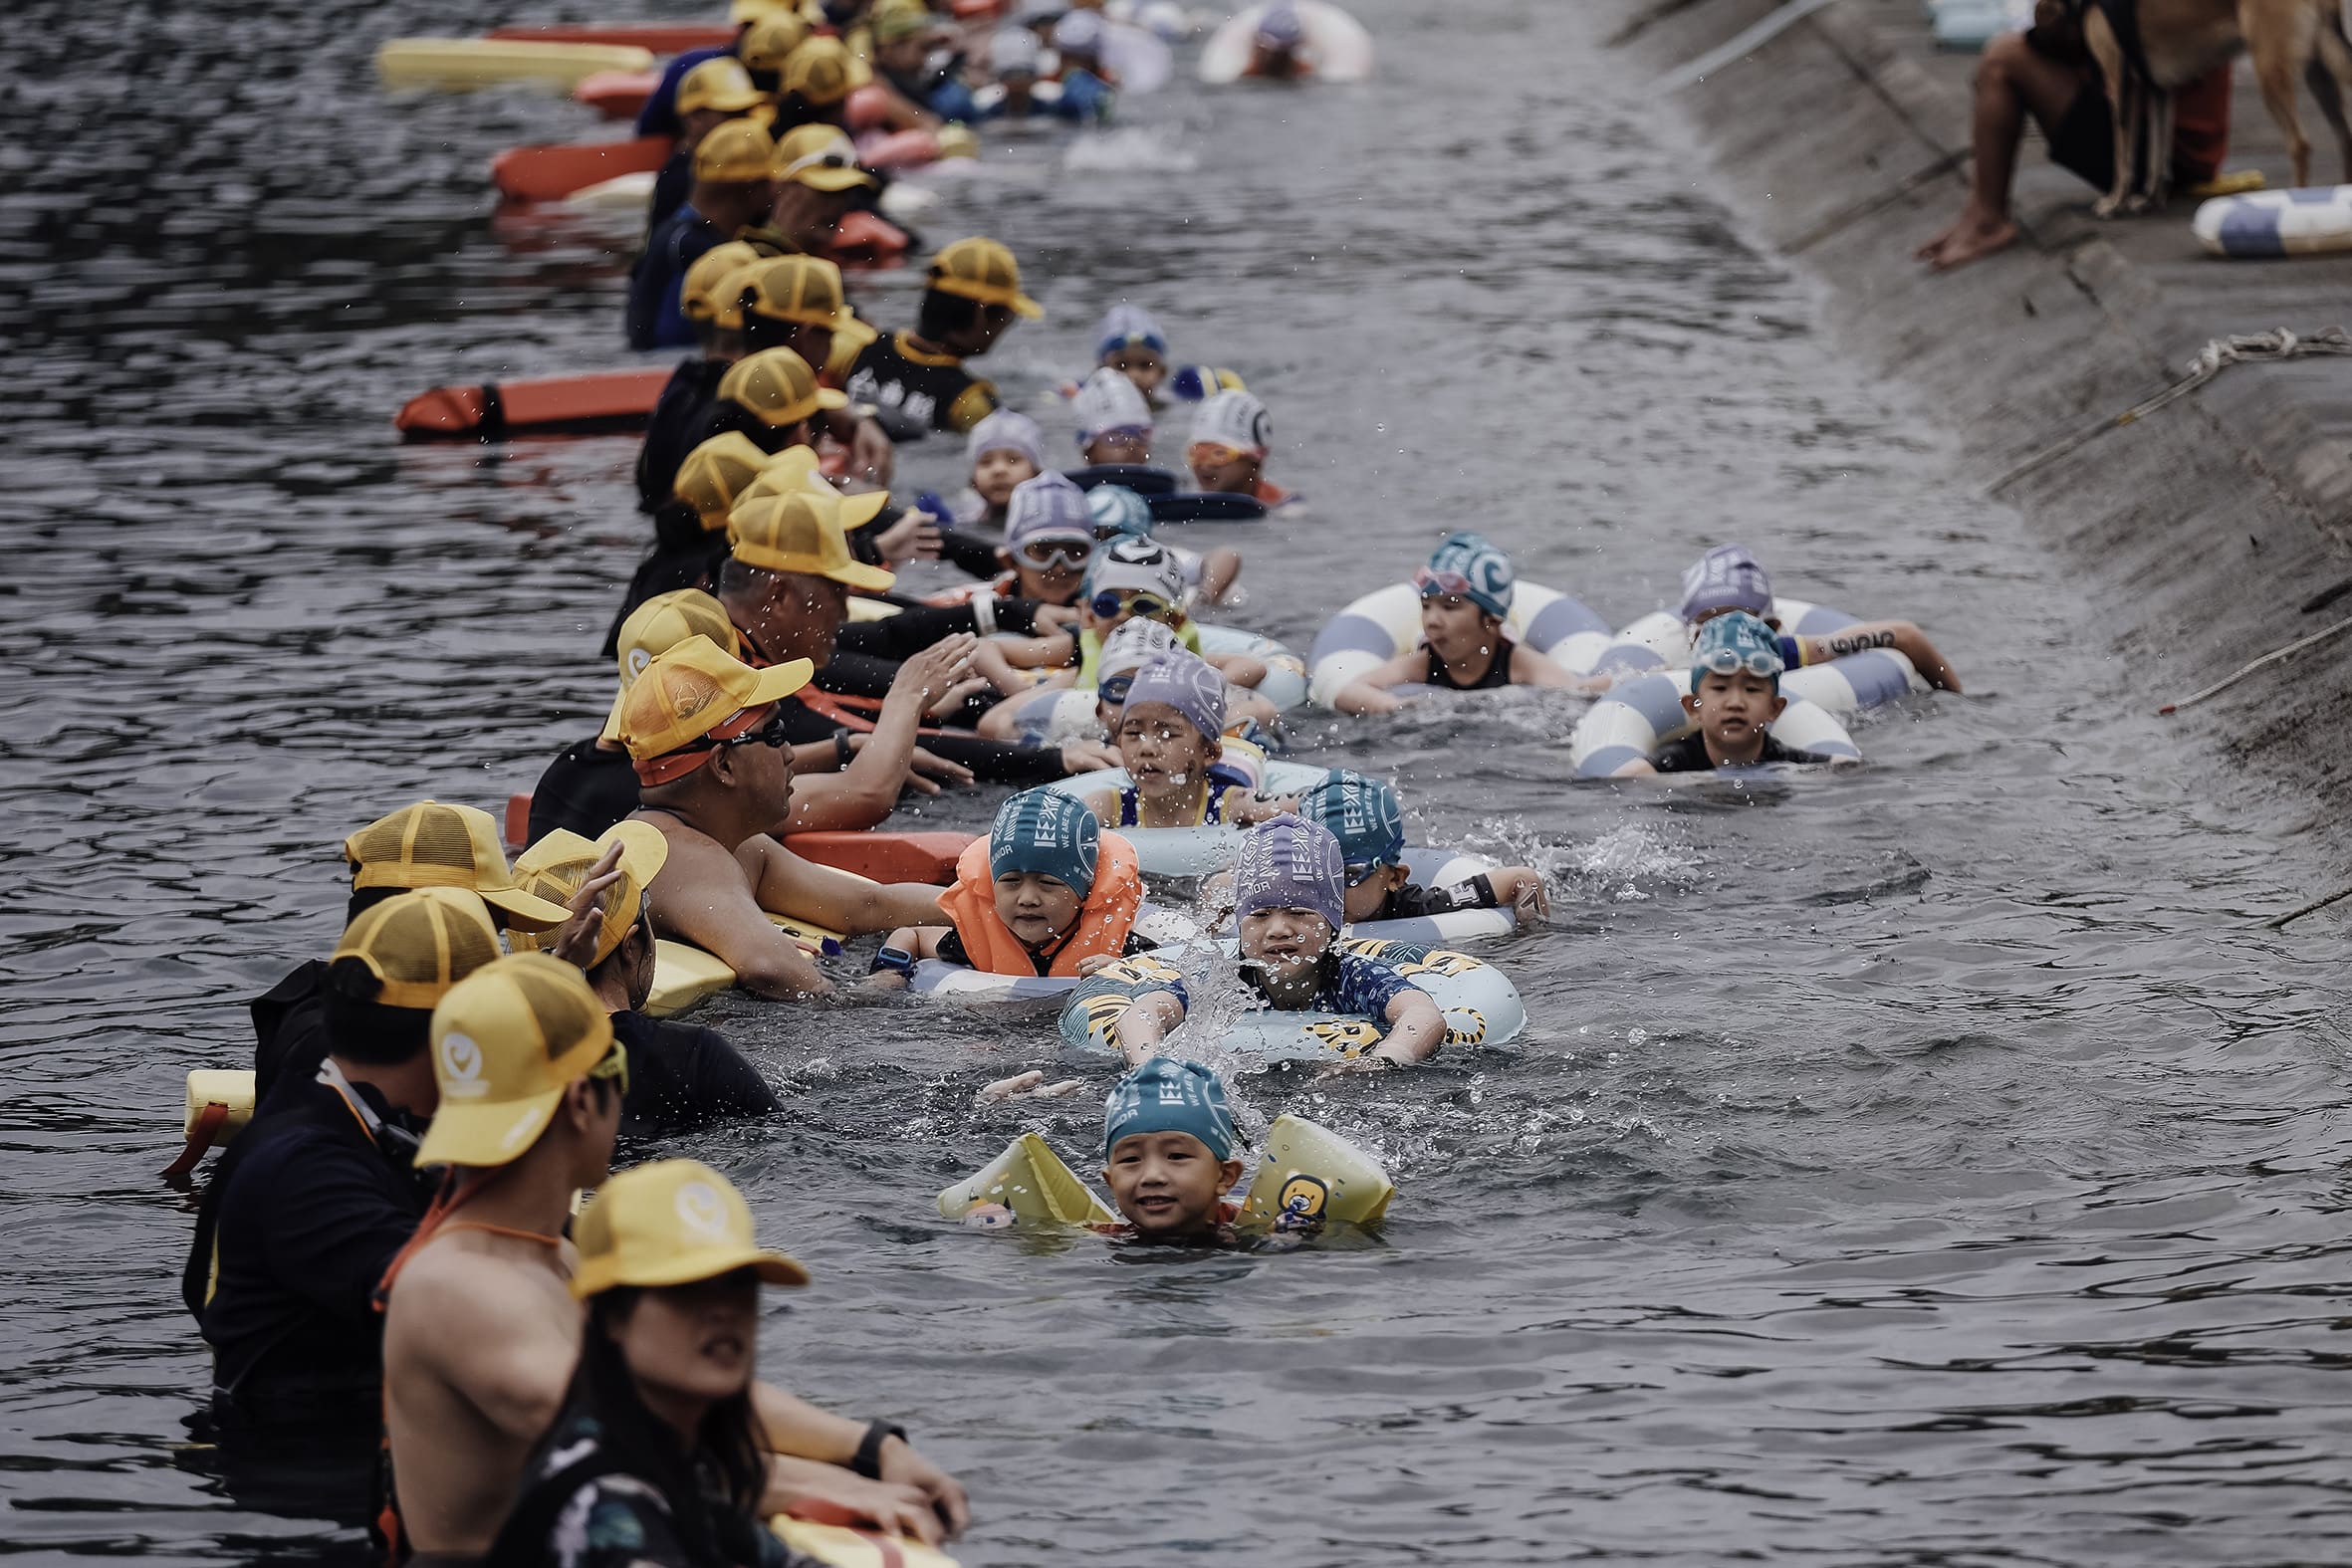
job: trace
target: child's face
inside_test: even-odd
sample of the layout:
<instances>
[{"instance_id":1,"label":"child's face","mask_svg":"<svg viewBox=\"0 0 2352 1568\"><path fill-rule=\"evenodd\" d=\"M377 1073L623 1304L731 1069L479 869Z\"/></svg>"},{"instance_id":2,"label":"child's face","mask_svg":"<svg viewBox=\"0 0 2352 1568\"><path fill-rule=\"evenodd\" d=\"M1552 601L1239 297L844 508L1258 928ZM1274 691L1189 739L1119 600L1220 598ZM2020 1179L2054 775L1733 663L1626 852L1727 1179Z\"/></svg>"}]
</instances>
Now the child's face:
<instances>
[{"instance_id":1,"label":"child's face","mask_svg":"<svg viewBox=\"0 0 2352 1568\"><path fill-rule=\"evenodd\" d=\"M1432 593L1421 598L1420 615L1423 640L1444 661L1464 660L1491 652L1499 645L1501 622L1465 596Z\"/></svg>"},{"instance_id":2,"label":"child's face","mask_svg":"<svg viewBox=\"0 0 2352 1568\"><path fill-rule=\"evenodd\" d=\"M1259 909L1240 918L1239 926L1240 949L1243 957L1280 968L1296 968L1318 961L1335 934L1327 921L1315 910L1300 908Z\"/></svg>"},{"instance_id":3,"label":"child's face","mask_svg":"<svg viewBox=\"0 0 2352 1568\"><path fill-rule=\"evenodd\" d=\"M1076 920L1083 901L1075 891L1058 878L1035 872L1009 872L994 879L994 898L997 912L1019 941L1033 949L1042 948L1067 931Z\"/></svg>"},{"instance_id":4,"label":"child's face","mask_svg":"<svg viewBox=\"0 0 2352 1568\"><path fill-rule=\"evenodd\" d=\"M975 465L971 478L973 488L991 509L1002 509L1008 504L1014 489L1020 484L1038 476L1039 469L1019 451L1001 450L983 452Z\"/></svg>"},{"instance_id":5,"label":"child's face","mask_svg":"<svg viewBox=\"0 0 2352 1568\"><path fill-rule=\"evenodd\" d=\"M1173 1239L1213 1230L1217 1222L1219 1201L1239 1180L1242 1168L1238 1160L1218 1161L1209 1147L1188 1133L1169 1131L1136 1134L1123 1139L1112 1149L1102 1173L1120 1215L1145 1238Z\"/></svg>"},{"instance_id":6,"label":"child's face","mask_svg":"<svg viewBox=\"0 0 2352 1568\"><path fill-rule=\"evenodd\" d=\"M1403 865L1379 867L1364 877L1362 881L1351 883L1346 889L1344 897L1344 912L1348 921L1355 922L1374 918L1392 893L1406 884L1409 873Z\"/></svg>"},{"instance_id":7,"label":"child's face","mask_svg":"<svg viewBox=\"0 0 2352 1568\"><path fill-rule=\"evenodd\" d=\"M1165 382L1170 372L1166 361L1158 351L1146 346L1129 346L1114 350L1102 360L1102 364L1123 374L1149 399Z\"/></svg>"},{"instance_id":8,"label":"child's face","mask_svg":"<svg viewBox=\"0 0 2352 1568\"><path fill-rule=\"evenodd\" d=\"M1703 733L1721 750L1738 754L1759 746L1763 730L1786 708L1788 699L1778 694L1772 681L1741 669L1727 675L1710 672L1703 676L1696 691L1684 700L1684 709L1696 719Z\"/></svg>"},{"instance_id":9,"label":"child's face","mask_svg":"<svg viewBox=\"0 0 2352 1568\"><path fill-rule=\"evenodd\" d=\"M1254 493L1260 477L1261 459L1249 453L1208 443L1198 443L1188 449L1187 460L1199 489L1204 492L1245 494Z\"/></svg>"},{"instance_id":10,"label":"child's face","mask_svg":"<svg viewBox=\"0 0 2352 1568\"><path fill-rule=\"evenodd\" d=\"M1143 428L1129 428L1104 432L1094 437L1084 448L1082 454L1089 465L1115 464L1147 465L1150 461L1151 430Z\"/></svg>"},{"instance_id":11,"label":"child's face","mask_svg":"<svg viewBox=\"0 0 2352 1568\"><path fill-rule=\"evenodd\" d=\"M1074 603L1094 548L1091 540L1053 538L1027 540L1019 551L999 553L1013 566L1019 587L1019 596L1062 606Z\"/></svg>"},{"instance_id":12,"label":"child's face","mask_svg":"<svg viewBox=\"0 0 2352 1568\"><path fill-rule=\"evenodd\" d=\"M1127 705L1115 733L1122 762L1143 797L1175 796L1190 790L1205 778L1208 765L1221 754L1221 745L1204 738L1198 728L1168 704L1154 702Z\"/></svg>"}]
</instances>

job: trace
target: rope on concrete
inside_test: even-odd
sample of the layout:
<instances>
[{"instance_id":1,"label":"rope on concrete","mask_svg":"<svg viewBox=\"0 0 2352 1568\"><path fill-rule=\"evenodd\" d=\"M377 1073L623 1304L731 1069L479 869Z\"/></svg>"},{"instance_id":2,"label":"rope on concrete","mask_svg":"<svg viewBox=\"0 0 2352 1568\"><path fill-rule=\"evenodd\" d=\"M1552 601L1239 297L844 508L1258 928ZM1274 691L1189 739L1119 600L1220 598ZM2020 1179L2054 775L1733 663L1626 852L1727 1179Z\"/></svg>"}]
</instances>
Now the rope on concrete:
<instances>
[{"instance_id":1,"label":"rope on concrete","mask_svg":"<svg viewBox=\"0 0 2352 1568\"><path fill-rule=\"evenodd\" d=\"M2275 362L2320 355L2352 355L2352 338L2340 325L2303 337L2284 328L2210 340L2191 362L2188 374L2162 392L2109 419L2100 422L2070 436L2016 466L1987 487L1986 495L1994 495L2051 463L2080 449L2101 434L2133 423L2204 386L2234 363Z\"/></svg>"},{"instance_id":2,"label":"rope on concrete","mask_svg":"<svg viewBox=\"0 0 2352 1568\"><path fill-rule=\"evenodd\" d=\"M2296 640L2246 664L2220 681L2179 701L2162 706L2157 710L2158 716L2168 716L2205 701L2264 668L2282 661L2303 650L2352 628L2352 619L2347 619L2318 632Z\"/></svg>"},{"instance_id":3,"label":"rope on concrete","mask_svg":"<svg viewBox=\"0 0 2352 1568\"><path fill-rule=\"evenodd\" d=\"M1657 90L1665 94L1681 91L1749 55L1806 17L1826 7L1833 0L1785 0L1787 2L1718 48L1680 66L1661 79Z\"/></svg>"}]
</instances>

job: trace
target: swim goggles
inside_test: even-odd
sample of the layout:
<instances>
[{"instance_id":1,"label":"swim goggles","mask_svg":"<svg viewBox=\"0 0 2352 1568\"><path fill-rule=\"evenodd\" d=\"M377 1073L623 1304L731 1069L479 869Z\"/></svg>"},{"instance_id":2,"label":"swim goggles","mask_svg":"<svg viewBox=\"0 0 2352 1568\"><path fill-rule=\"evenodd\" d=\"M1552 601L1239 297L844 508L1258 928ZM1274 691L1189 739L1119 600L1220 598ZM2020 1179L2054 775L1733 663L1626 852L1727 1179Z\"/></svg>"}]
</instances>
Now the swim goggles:
<instances>
[{"instance_id":1,"label":"swim goggles","mask_svg":"<svg viewBox=\"0 0 2352 1568\"><path fill-rule=\"evenodd\" d=\"M1695 659L1696 666L1705 672L1727 676L1744 669L1751 675L1761 678L1775 678L1785 671L1784 661L1776 650L1759 648L1743 653L1729 647L1716 649Z\"/></svg>"},{"instance_id":2,"label":"swim goggles","mask_svg":"<svg viewBox=\"0 0 2352 1568\"><path fill-rule=\"evenodd\" d=\"M618 1093L625 1100L630 1084L626 1049L622 1042L615 1038L608 1053L589 1068L586 1076L590 1079L604 1079L615 1080Z\"/></svg>"},{"instance_id":3,"label":"swim goggles","mask_svg":"<svg viewBox=\"0 0 2352 1568\"><path fill-rule=\"evenodd\" d=\"M1091 559L1095 547L1093 542L1064 538L1034 539L1022 547L1021 555L1028 564L1046 569L1082 566Z\"/></svg>"},{"instance_id":4,"label":"swim goggles","mask_svg":"<svg viewBox=\"0 0 2352 1568\"><path fill-rule=\"evenodd\" d=\"M1114 590L1104 590L1095 594L1090 601L1090 607L1097 617L1106 620L1124 611L1138 617L1157 619L1176 607L1168 601L1148 592L1121 593Z\"/></svg>"},{"instance_id":5,"label":"swim goggles","mask_svg":"<svg viewBox=\"0 0 2352 1568\"><path fill-rule=\"evenodd\" d=\"M1098 441L1114 439L1147 442L1153 433L1153 427L1128 425L1108 428L1090 432L1087 438L1088 444Z\"/></svg>"},{"instance_id":6,"label":"swim goggles","mask_svg":"<svg viewBox=\"0 0 2352 1568\"><path fill-rule=\"evenodd\" d=\"M788 720L780 711L761 727L738 736L712 741L713 748L722 750L752 744L781 749L792 745Z\"/></svg>"},{"instance_id":7,"label":"swim goggles","mask_svg":"<svg viewBox=\"0 0 2352 1568\"><path fill-rule=\"evenodd\" d=\"M1416 570L1412 580L1423 598L1443 595L1467 598L1472 593L1473 585L1468 577L1457 571L1436 569L1424 566Z\"/></svg>"},{"instance_id":8,"label":"swim goggles","mask_svg":"<svg viewBox=\"0 0 2352 1568\"><path fill-rule=\"evenodd\" d=\"M1099 700L1115 706L1123 706L1128 696L1134 677L1131 673L1103 678L1097 684L1097 695Z\"/></svg>"}]
</instances>

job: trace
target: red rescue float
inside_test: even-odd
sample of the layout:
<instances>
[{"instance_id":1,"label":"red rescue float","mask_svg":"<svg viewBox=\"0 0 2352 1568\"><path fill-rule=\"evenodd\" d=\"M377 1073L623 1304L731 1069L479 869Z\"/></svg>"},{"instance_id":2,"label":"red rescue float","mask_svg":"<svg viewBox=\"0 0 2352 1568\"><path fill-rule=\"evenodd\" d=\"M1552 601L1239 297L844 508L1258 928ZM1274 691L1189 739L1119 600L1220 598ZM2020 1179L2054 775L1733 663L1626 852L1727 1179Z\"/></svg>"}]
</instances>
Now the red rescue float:
<instances>
[{"instance_id":1,"label":"red rescue float","mask_svg":"<svg viewBox=\"0 0 2352 1568\"><path fill-rule=\"evenodd\" d=\"M394 418L403 439L494 441L514 436L598 434L643 429L673 370L661 367L433 388L409 400Z\"/></svg>"}]
</instances>

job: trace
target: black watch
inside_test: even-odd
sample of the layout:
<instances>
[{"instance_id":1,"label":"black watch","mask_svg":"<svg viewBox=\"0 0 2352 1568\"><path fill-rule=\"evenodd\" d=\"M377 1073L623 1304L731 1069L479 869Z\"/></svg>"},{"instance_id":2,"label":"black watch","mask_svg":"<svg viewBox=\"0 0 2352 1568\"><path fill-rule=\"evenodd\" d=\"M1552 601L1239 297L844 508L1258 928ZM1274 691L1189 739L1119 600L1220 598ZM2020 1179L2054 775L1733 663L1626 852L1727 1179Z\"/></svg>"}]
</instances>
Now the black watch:
<instances>
[{"instance_id":1,"label":"black watch","mask_svg":"<svg viewBox=\"0 0 2352 1568\"><path fill-rule=\"evenodd\" d=\"M884 945L877 953L869 965L869 974L892 972L911 979L915 962L912 954L894 946Z\"/></svg>"},{"instance_id":2,"label":"black watch","mask_svg":"<svg viewBox=\"0 0 2352 1568\"><path fill-rule=\"evenodd\" d=\"M838 767L845 769L851 764L854 754L851 737L852 733L847 726L840 726L833 729L832 738Z\"/></svg>"},{"instance_id":3,"label":"black watch","mask_svg":"<svg viewBox=\"0 0 2352 1568\"><path fill-rule=\"evenodd\" d=\"M880 1453L883 1446L891 1437L907 1442L904 1428L878 1420L869 1423L848 1468L867 1479L880 1480Z\"/></svg>"}]
</instances>

